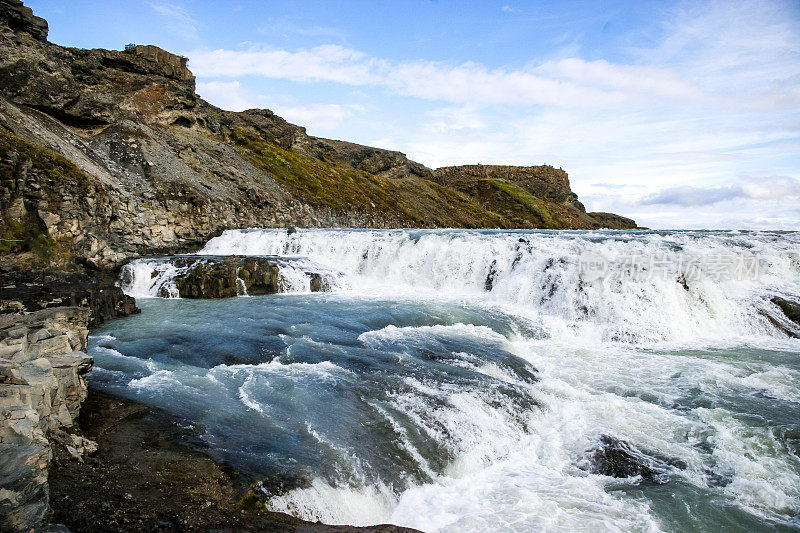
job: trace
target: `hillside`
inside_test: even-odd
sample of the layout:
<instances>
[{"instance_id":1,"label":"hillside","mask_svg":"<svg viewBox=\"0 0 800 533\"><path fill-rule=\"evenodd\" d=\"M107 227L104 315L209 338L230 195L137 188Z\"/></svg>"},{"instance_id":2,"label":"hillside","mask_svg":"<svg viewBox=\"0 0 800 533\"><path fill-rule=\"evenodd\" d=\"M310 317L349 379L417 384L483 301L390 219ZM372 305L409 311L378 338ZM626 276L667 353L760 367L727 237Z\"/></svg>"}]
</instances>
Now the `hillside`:
<instances>
[{"instance_id":1,"label":"hillside","mask_svg":"<svg viewBox=\"0 0 800 533\"><path fill-rule=\"evenodd\" d=\"M563 228L636 227L633 221L612 215L587 213L570 189L566 173L547 167L453 167L433 171L397 152L315 137L266 110L224 111L202 100L195 92L194 77L186 66L186 60L153 46L138 46L126 51L66 48L47 41L47 23L16 0L0 0L0 206L2 210L0 253L13 255L40 266L115 269L133 256L191 249L224 229L239 227L432 227Z\"/></svg>"}]
</instances>

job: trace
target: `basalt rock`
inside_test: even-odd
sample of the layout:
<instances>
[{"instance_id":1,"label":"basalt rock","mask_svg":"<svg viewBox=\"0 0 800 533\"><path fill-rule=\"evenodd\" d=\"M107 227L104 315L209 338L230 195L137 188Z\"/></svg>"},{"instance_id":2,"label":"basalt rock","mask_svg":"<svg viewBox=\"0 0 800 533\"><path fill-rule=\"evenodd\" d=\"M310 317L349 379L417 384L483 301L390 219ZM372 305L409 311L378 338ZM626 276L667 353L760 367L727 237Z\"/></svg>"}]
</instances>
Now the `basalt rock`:
<instances>
[{"instance_id":1,"label":"basalt rock","mask_svg":"<svg viewBox=\"0 0 800 533\"><path fill-rule=\"evenodd\" d=\"M282 259L273 257L228 256L219 257L176 257L171 260L172 264L179 269L186 269L181 273L176 275L174 279L180 297L193 299L204 298L227 298L245 294L250 295L261 295L285 292L288 287L287 282L282 276L281 267ZM319 292L329 290L329 285L320 273L306 272L311 292Z\"/></svg>"},{"instance_id":2,"label":"basalt rock","mask_svg":"<svg viewBox=\"0 0 800 533\"><path fill-rule=\"evenodd\" d=\"M0 531L38 531L48 508L47 474L55 442L66 446L70 453L80 458L95 449L94 443L69 431L87 394L86 374L92 367L93 359L85 354L90 311L72 306L37 311L24 315L0 315L0 438Z\"/></svg>"},{"instance_id":3,"label":"basalt rock","mask_svg":"<svg viewBox=\"0 0 800 533\"><path fill-rule=\"evenodd\" d=\"M43 309L65 306L76 306L90 310L89 327L94 327L109 319L127 316L141 311L136 306L135 299L123 293L114 279L88 275L84 273L70 273L54 270L18 270L4 271L0 269L4 284L0 288L0 314L15 313L26 313Z\"/></svg>"},{"instance_id":4,"label":"basalt rock","mask_svg":"<svg viewBox=\"0 0 800 533\"><path fill-rule=\"evenodd\" d=\"M643 482L661 484L668 482L670 472L675 469L685 469L686 465L682 460L645 454L626 442L608 435L602 435L597 446L591 453L589 461L589 470L594 473L616 478L634 478L639 477Z\"/></svg>"},{"instance_id":5,"label":"basalt rock","mask_svg":"<svg viewBox=\"0 0 800 533\"><path fill-rule=\"evenodd\" d=\"M633 220L609 213L587 213L583 205L570 187L568 174L563 170L548 165L532 166L478 165L465 165L439 168L434 171L432 179L442 185L466 194L485 208L502 215L519 227L533 227L563 229L634 229L638 226Z\"/></svg>"}]
</instances>

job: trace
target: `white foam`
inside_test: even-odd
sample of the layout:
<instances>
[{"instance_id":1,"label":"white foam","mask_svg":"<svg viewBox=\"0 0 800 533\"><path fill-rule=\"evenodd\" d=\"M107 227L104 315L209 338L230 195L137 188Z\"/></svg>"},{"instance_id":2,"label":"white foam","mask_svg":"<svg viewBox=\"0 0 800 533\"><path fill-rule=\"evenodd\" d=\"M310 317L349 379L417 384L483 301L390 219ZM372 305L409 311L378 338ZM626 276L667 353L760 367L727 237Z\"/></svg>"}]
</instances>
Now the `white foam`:
<instances>
[{"instance_id":1,"label":"white foam","mask_svg":"<svg viewBox=\"0 0 800 533\"><path fill-rule=\"evenodd\" d=\"M770 234L710 233L676 232L669 234L601 234L586 232L484 232L464 230L303 230L288 236L284 230L229 230L210 241L199 254L225 254L303 256L317 264L345 273L341 286L361 296L385 296L460 297L503 306L535 316L553 337L566 337L590 342L607 341L643 343L681 341L696 342L760 338L784 338L764 313L781 318L768 300L772 294L800 294L800 264L795 257L800 246L800 235L792 233L776 238ZM601 255L618 266L635 256L659 261L674 258L654 275L620 281L612 275L593 281L582 280L580 259L588 254ZM758 274L734 279L714 276L715 257L760 257ZM686 289L681 281L681 257L690 257L705 265L710 272L699 276L687 275ZM492 276L491 291L486 291L487 277Z\"/></svg>"},{"instance_id":2,"label":"white foam","mask_svg":"<svg viewBox=\"0 0 800 533\"><path fill-rule=\"evenodd\" d=\"M471 324L458 323L450 325L416 326L400 327L389 325L379 330L365 332L359 335L358 340L368 346L377 347L384 343L415 337L419 339L425 339L436 336L460 338L472 338L483 342L504 343L507 339L490 328L485 326L478 326Z\"/></svg>"},{"instance_id":3,"label":"white foam","mask_svg":"<svg viewBox=\"0 0 800 533\"><path fill-rule=\"evenodd\" d=\"M308 292L308 279L296 256L341 273L338 289L358 298L458 299L505 312L547 334L539 338L500 334L488 327L463 323L400 327L393 325L360 334L361 346L379 350L445 339L462 339L497 346L524 359L539 371L540 382L528 384L497 364L462 352L449 362L503 381L496 386L443 383L409 371L379 402L369 403L387 420L396 440L429 478L400 491L386 480L338 485L319 477L309 486L269 499L270 509L328 523L367 525L388 522L429 531L659 531L647 500L605 489L615 480L581 469L600 435L612 435L656 455L678 459L688 465L669 474L684 484L724 495L731 502L765 519L783 521L800 513L799 462L768 429L755 427L727 409L690 408L693 395L768 398L800 403L800 375L792 368L718 357L711 351L700 356L681 349L745 345L777 350L796 358L800 341L786 337L765 315L782 321L770 299L775 294L796 298L800 291L800 272L795 255L800 245L798 234L719 233L619 234L441 231L356 231L304 230L290 236L279 230L235 230L211 240L200 254L277 255L296 258L280 274L287 291ZM617 261L638 253L656 257L677 249L700 256L734 252L758 254L766 260L760 277L722 280L690 276L685 285L674 275L620 281L611 278L583 281L578 258L589 251ZM239 401L263 415L269 407L257 401L257 376L320 381L325 386L356 379L358 375L331 362L285 364L279 359L256 365L220 365L207 372L218 383L235 374ZM412 442L400 419L408 420L450 460L444 469L432 467ZM343 455L359 471L359 458L306 421L309 435ZM133 387L168 388L175 375L152 367L153 375L132 382ZM519 410L499 388L512 388L537 401L540 407ZM712 486L712 473L731 481L723 488ZM152 286L142 281L139 290L152 292ZM494 272L490 290L486 290L488 273Z\"/></svg>"}]
</instances>

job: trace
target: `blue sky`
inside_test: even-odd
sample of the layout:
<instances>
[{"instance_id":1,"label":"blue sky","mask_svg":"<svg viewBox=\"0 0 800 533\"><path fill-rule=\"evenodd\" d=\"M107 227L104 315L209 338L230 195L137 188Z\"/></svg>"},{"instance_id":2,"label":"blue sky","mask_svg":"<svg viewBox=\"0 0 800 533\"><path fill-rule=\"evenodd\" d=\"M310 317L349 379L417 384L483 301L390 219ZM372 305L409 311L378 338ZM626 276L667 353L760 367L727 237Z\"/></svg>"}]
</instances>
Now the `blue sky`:
<instances>
[{"instance_id":1,"label":"blue sky","mask_svg":"<svg viewBox=\"0 0 800 533\"><path fill-rule=\"evenodd\" d=\"M573 188L590 210L612 211L635 218L640 224L658 228L800 228L800 3L796 1L598 1L496 2L404 1L300 2L175 0L171 2L29 0L25 3L50 22L50 40L61 45L122 49L125 43L154 44L189 57L199 93L213 104L234 110L265 106L316 135L399 150L430 167L467 163L550 164L568 170Z\"/></svg>"}]
</instances>

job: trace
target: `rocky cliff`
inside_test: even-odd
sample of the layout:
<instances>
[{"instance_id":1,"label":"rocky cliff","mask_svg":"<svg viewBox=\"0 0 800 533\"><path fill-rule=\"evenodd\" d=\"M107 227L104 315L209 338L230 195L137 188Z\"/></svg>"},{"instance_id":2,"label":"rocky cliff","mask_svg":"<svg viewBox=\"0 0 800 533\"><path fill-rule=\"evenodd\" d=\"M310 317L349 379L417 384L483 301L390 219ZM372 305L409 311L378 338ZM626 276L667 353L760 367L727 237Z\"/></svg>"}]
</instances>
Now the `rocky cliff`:
<instances>
[{"instance_id":1,"label":"rocky cliff","mask_svg":"<svg viewBox=\"0 0 800 533\"><path fill-rule=\"evenodd\" d=\"M587 213L577 196L571 189L567 172L548 165L535 166L466 165L440 168L434 171L433 181L466 194L484 208L501 214L516 227L532 227L562 229L633 229L637 227L633 220L610 213Z\"/></svg>"},{"instance_id":2,"label":"rocky cliff","mask_svg":"<svg viewBox=\"0 0 800 533\"><path fill-rule=\"evenodd\" d=\"M93 360L85 354L90 310L76 307L62 307L38 311L25 315L0 315L0 434L0 531L31 531L39 528L48 509L48 474L53 445L62 444L76 459L95 449L95 443L69 431L87 394L85 375L91 368Z\"/></svg>"},{"instance_id":3,"label":"rocky cliff","mask_svg":"<svg viewBox=\"0 0 800 533\"><path fill-rule=\"evenodd\" d=\"M604 225L585 212L569 188L565 173L544 167L459 167L433 171L396 152L313 137L267 110L227 112L204 102L194 91L194 79L184 59L152 46L136 46L124 51L66 48L47 42L47 24L16 0L0 0L0 205L3 211L1 253L32 253L31 260L73 262L83 266L114 269L133 256L161 251L178 252L196 246L223 229L249 226L514 227L594 228Z\"/></svg>"}]
</instances>

